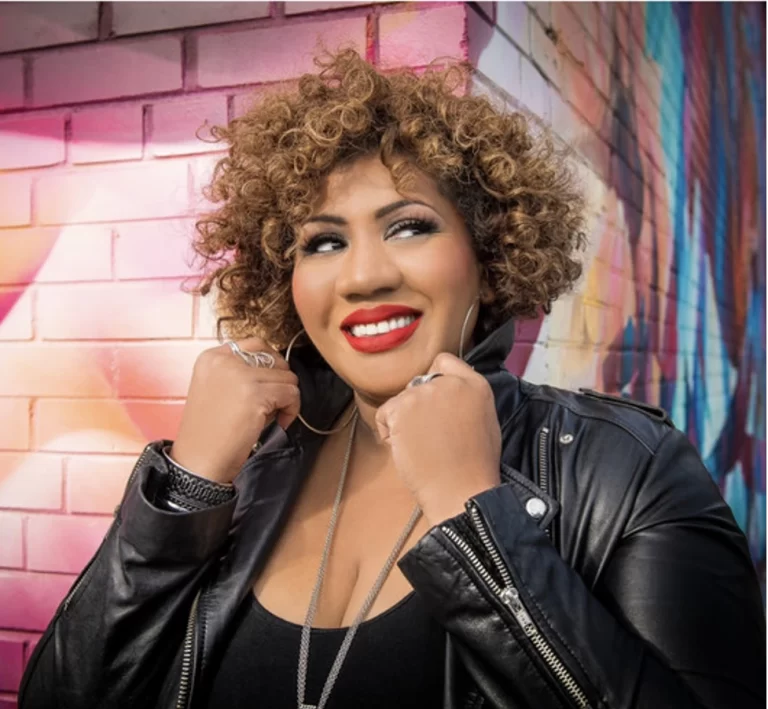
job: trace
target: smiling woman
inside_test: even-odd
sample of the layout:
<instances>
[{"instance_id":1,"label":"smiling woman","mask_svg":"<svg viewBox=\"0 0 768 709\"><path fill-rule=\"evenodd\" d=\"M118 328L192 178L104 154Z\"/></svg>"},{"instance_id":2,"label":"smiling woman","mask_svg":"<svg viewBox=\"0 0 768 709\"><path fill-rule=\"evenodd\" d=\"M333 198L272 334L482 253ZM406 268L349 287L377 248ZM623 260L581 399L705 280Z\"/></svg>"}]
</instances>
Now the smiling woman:
<instances>
[{"instance_id":1,"label":"smiling woman","mask_svg":"<svg viewBox=\"0 0 768 709\"><path fill-rule=\"evenodd\" d=\"M565 166L544 138L534 138L523 115L498 112L487 100L461 93L470 75L464 70L383 75L350 51L324 61L320 75L303 76L297 91L274 96L218 133L231 147L215 172L211 193L221 206L200 222L196 248L209 264L199 290L217 286L220 331L232 339L201 354L196 363L177 439L150 443L138 460L107 539L64 601L29 663L20 695L21 709L149 706L203 709L229 706L298 707L563 709L715 709L764 707L764 622L759 588L743 535L694 449L660 409L587 391L578 394L522 381L503 369L517 319L547 308L581 273L577 253L584 242L583 202Z\"/></svg>"}]
</instances>

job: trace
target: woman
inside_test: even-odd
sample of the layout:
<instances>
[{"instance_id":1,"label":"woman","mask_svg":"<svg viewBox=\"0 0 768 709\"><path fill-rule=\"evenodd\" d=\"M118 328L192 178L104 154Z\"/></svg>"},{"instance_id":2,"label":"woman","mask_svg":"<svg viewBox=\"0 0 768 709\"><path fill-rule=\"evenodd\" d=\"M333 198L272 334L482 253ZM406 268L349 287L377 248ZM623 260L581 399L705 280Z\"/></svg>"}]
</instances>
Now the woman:
<instances>
[{"instance_id":1,"label":"woman","mask_svg":"<svg viewBox=\"0 0 768 709\"><path fill-rule=\"evenodd\" d=\"M441 707L744 708L764 705L763 617L761 597L744 539L694 449L659 409L593 393L577 394L525 383L502 369L517 318L545 309L580 276L576 256L583 243L582 201L546 143L534 141L521 114L501 115L483 99L456 95L455 72L381 76L351 51L328 60L320 76L303 76L297 92L271 98L220 133L232 144L214 177L212 197L223 205L199 225L198 251L214 264L201 290L218 285L221 323L233 339L202 354L196 364L178 438L150 444L138 460L110 533L58 611L29 664L21 692L20 707Z\"/></svg>"}]
</instances>

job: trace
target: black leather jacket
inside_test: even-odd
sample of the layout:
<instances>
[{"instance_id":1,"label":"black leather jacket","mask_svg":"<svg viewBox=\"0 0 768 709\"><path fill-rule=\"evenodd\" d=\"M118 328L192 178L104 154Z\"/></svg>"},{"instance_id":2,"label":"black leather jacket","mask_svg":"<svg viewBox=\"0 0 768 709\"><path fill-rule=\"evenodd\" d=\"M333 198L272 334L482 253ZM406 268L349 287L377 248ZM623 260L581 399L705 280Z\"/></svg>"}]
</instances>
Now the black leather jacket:
<instances>
[{"instance_id":1,"label":"black leather jacket","mask_svg":"<svg viewBox=\"0 0 768 709\"><path fill-rule=\"evenodd\" d=\"M502 369L515 327L509 322L472 351L467 359L492 384L503 436L502 485L472 498L463 514L431 529L399 563L403 572L448 632L444 709L491 708L694 709L750 709L765 706L764 615L761 594L744 537L693 447L659 409L591 393L577 394L525 383ZM234 615L263 565L323 439L294 424L287 433L274 426L236 480L238 495L232 502L197 512L175 514L161 509L158 494L167 471L158 443L150 444L140 456L106 540L61 605L31 659L21 686L20 709L144 707L206 709L206 691ZM351 392L328 370L294 357L304 403L317 425L328 428Z\"/></svg>"}]
</instances>

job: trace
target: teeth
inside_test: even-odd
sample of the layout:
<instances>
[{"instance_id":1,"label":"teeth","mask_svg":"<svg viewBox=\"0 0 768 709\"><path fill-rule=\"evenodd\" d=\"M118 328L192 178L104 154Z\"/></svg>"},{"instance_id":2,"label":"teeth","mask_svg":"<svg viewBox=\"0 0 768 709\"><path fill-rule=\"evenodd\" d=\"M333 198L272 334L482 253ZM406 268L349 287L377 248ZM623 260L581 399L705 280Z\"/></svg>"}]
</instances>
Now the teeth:
<instances>
[{"instance_id":1,"label":"teeth","mask_svg":"<svg viewBox=\"0 0 768 709\"><path fill-rule=\"evenodd\" d=\"M351 327L351 332L354 337L365 337L388 333L393 330L405 328L416 320L416 316L409 315L409 316L393 318L392 319L371 324L357 325Z\"/></svg>"}]
</instances>

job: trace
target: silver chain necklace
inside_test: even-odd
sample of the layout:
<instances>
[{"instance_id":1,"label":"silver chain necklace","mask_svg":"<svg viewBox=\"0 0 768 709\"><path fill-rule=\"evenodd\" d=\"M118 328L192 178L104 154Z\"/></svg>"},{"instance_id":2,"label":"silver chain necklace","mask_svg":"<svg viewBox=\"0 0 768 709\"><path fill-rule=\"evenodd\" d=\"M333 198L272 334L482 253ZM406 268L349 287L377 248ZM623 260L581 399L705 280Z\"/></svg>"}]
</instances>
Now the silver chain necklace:
<instances>
[{"instance_id":1,"label":"silver chain necklace","mask_svg":"<svg viewBox=\"0 0 768 709\"><path fill-rule=\"evenodd\" d=\"M320 564L310 602L302 629L299 652L297 686L297 709L324 709L352 642L358 629L371 607L421 514L421 510L417 505L369 592L352 624L346 633L324 685L318 704L314 705L305 703L305 694L309 655L311 630L325 573L338 515L345 480L349 465L358 416L357 410L352 420L350 434L343 463L338 487L332 511Z\"/></svg>"}]
</instances>

